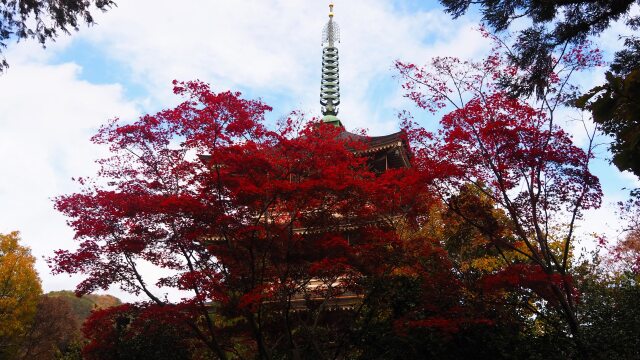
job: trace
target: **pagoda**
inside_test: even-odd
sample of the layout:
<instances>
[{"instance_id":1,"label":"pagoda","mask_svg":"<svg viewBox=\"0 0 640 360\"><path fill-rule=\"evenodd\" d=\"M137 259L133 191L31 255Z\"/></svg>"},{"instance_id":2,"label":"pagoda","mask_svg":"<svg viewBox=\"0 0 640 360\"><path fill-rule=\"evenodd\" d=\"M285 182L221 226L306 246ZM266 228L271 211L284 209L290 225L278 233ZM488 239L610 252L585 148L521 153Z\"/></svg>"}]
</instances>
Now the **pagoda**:
<instances>
[{"instance_id":1,"label":"pagoda","mask_svg":"<svg viewBox=\"0 0 640 360\"><path fill-rule=\"evenodd\" d=\"M382 136L364 136L347 131L338 116L338 106L340 102L339 71L339 56L336 44L340 42L340 32L338 24L334 19L334 3L329 3L329 19L323 30L322 39L322 72L320 92L320 101L322 112L322 122L336 126L342 130L338 136L345 139L358 141L366 144L366 149L358 153L368 157L369 164L375 172L380 173L393 168L410 167L410 154L406 140L402 131Z\"/></svg>"},{"instance_id":2,"label":"pagoda","mask_svg":"<svg viewBox=\"0 0 640 360\"><path fill-rule=\"evenodd\" d=\"M359 148L355 153L360 156L366 157L368 164L374 172L380 174L390 169L410 167L410 154L407 141L402 131L382 136L365 136L347 131L338 116L338 106L340 102L338 49L335 44L339 42L339 25L334 21L333 4L331 2L328 21L323 32L322 73L320 97L320 103L322 107L322 122L339 128L338 138L365 144L364 148ZM293 295L289 301L289 305L292 311L304 312L321 304L327 309L333 311L348 311L361 302L362 295L348 291L328 300L314 293L327 288L327 284L321 279L311 278L303 290ZM292 233L311 236L324 232L322 228L299 227L292 229ZM357 226L350 224L343 224L341 229L348 237L357 237ZM211 244L224 244L224 237L214 236L205 240ZM211 155L198 155L202 161L213 166ZM335 282L332 286L339 286L339 282Z\"/></svg>"},{"instance_id":3,"label":"pagoda","mask_svg":"<svg viewBox=\"0 0 640 360\"><path fill-rule=\"evenodd\" d=\"M402 131L386 135L371 137L348 132L338 117L338 106L340 102L339 79L339 66L338 49L335 44L339 42L339 26L334 20L333 3L329 4L329 19L323 30L322 75L321 81L320 102L322 109L322 122L341 128L337 138L355 141L366 145L364 149L355 152L359 155L367 157L367 161L371 169L379 174L389 169L397 168L410 167L410 154L407 141ZM332 311L348 311L358 305L362 299L362 295L347 291L345 293L328 300L321 296L310 296L316 289L325 289L327 285L322 280L314 278L310 280L304 291L294 295L290 301L292 311L307 311L311 307L317 306L323 302L326 309ZM321 230L305 228L293 229L298 233L308 233ZM353 227L345 225L345 234L354 231ZM337 282L332 286L339 286Z\"/></svg>"}]
</instances>

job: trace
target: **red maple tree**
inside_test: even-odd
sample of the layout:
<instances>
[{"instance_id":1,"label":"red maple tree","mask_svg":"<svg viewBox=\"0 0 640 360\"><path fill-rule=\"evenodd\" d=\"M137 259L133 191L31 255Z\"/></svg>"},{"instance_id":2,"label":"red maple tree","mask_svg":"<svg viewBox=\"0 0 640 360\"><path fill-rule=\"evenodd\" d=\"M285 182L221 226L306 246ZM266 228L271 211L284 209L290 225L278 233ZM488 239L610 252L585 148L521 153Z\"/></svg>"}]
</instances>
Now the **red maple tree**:
<instances>
[{"instance_id":1,"label":"red maple tree","mask_svg":"<svg viewBox=\"0 0 640 360\"><path fill-rule=\"evenodd\" d=\"M404 126L414 144L415 164L422 171L432 171L436 178L433 189L453 211L481 232L499 252L504 261L503 269L485 278L486 289L509 289L522 291L526 296L520 306L536 311L530 304L533 295L551 305L565 320L572 334L578 335L579 326L576 316L577 296L571 275L571 250L574 243L576 223L584 210L600 206L602 194L598 179L589 171L589 162L593 157L593 132L585 151L576 146L569 135L557 125L556 110L569 100L575 87L570 83L572 73L601 64L601 54L584 43L568 48L553 59L551 81L541 100L516 98L504 87L526 71L509 66L504 54L509 52L505 42L481 30L486 37L491 37L496 44L491 55L481 62L465 61L451 57L433 59L429 66L422 67L398 61L395 66L404 81L405 94L420 107L436 114L442 109L453 109L440 120L441 127L435 135L423 129L405 112ZM482 207L481 201L460 201L460 196L470 187L493 203L493 208ZM505 217L507 221L496 219L496 209Z\"/></svg>"},{"instance_id":2,"label":"red maple tree","mask_svg":"<svg viewBox=\"0 0 640 360\"><path fill-rule=\"evenodd\" d=\"M79 295L116 285L133 294L144 294L150 303L120 310L129 318L162 311L178 315L162 317L188 323L192 338L201 341L218 357L223 358L246 351L265 357L275 352L310 347L321 352L319 343L337 343L341 332L321 333L325 327L348 329L357 315L327 320L329 311L342 309L338 303L345 298L361 299L350 306L362 307L372 289L365 286L371 279L387 276L398 266L396 260L402 248L396 228L399 222L415 225L433 200L428 191L432 174L410 168L394 169L377 175L359 153L366 147L361 141L339 136L341 128L312 121L306 124L295 114L272 130L263 125L265 113L271 109L262 102L242 99L239 93L214 93L202 82L175 83L174 91L187 99L175 108L144 116L132 124L115 120L100 129L93 142L108 145L111 156L97 161L101 167L96 179L79 179L85 190L56 198L55 207L69 218L80 245L76 251L59 250L51 261L55 273L81 273L87 277L77 287ZM175 305L154 292L149 275L139 268L144 261L172 273L152 285L182 290L185 298ZM112 332L101 334L116 317L117 309L93 318L94 329L85 330L92 339L115 339ZM102 349L111 343L93 344L90 349Z\"/></svg>"}]
</instances>

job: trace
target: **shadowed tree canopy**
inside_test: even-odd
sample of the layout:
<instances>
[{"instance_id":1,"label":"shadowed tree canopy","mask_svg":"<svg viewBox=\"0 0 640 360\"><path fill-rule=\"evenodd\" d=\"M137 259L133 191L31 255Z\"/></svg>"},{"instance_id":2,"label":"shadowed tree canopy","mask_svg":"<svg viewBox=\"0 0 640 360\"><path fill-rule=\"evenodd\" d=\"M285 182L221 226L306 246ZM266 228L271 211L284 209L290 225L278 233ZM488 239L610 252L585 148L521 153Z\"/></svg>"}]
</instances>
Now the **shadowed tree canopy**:
<instances>
[{"instance_id":1,"label":"shadowed tree canopy","mask_svg":"<svg viewBox=\"0 0 640 360\"><path fill-rule=\"evenodd\" d=\"M91 11L95 9L105 11L114 6L115 2L108 0L0 0L0 51L7 46L7 41L33 38L43 45L48 41L55 39L60 32L68 33L72 30L78 30L80 24L84 22L89 25L95 24ZM7 60L0 58L0 74L8 65Z\"/></svg>"},{"instance_id":2,"label":"shadowed tree canopy","mask_svg":"<svg viewBox=\"0 0 640 360\"><path fill-rule=\"evenodd\" d=\"M622 171L630 171L640 178L640 70L638 66L640 58L640 39L634 38L628 38L625 42L627 48L617 53L614 61L611 65L611 71L606 72L606 84L595 87L576 100L576 106L591 111L594 120L605 134L612 136L613 140L609 147L613 155L612 162Z\"/></svg>"},{"instance_id":3,"label":"shadowed tree canopy","mask_svg":"<svg viewBox=\"0 0 640 360\"><path fill-rule=\"evenodd\" d=\"M531 26L520 31L517 35L514 50L511 54L511 61L520 68L530 70L519 81L508 85L516 95L529 95L535 93L540 99L552 72L554 49L577 44L586 40L588 36L600 34L614 22L622 18L627 19L627 25L635 29L638 22L637 16L628 17L632 6L638 0L571 0L553 1L535 0L531 1L509 0L479 0L475 1L465 0L439 0L455 18L464 14L472 4L479 5L483 20L489 27L498 32L506 30L516 19L527 18L534 22Z\"/></svg>"},{"instance_id":4,"label":"shadowed tree canopy","mask_svg":"<svg viewBox=\"0 0 640 360\"><path fill-rule=\"evenodd\" d=\"M490 26L499 31L506 30L511 23L518 18L527 17L537 24L550 24L554 25L547 34L546 38L552 44L559 44L569 40L577 40L584 39L589 35L597 34L609 27L610 23L629 13L631 7L637 0L568 0L554 1L534 0L530 1L512 0L500 0L496 1L482 0L471 1L467 0L441 0L447 11L457 18L465 13L472 4L476 4L480 6L483 18Z\"/></svg>"}]
</instances>

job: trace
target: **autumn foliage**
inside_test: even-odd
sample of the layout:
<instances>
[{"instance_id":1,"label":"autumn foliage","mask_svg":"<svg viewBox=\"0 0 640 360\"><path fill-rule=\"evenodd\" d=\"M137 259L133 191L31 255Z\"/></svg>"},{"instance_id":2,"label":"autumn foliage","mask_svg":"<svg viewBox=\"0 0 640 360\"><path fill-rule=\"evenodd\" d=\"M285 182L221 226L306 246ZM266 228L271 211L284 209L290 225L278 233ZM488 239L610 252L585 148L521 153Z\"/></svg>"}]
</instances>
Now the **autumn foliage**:
<instances>
[{"instance_id":1,"label":"autumn foliage","mask_svg":"<svg viewBox=\"0 0 640 360\"><path fill-rule=\"evenodd\" d=\"M572 336L579 336L578 294L571 268L574 228L583 210L600 206L601 192L598 180L589 170L592 148L580 149L555 122L554 111L567 97L566 69L577 71L599 60L598 53L579 46L560 57L545 106L539 107L510 96L497 85L501 77L519 75L496 54L477 64L452 58L435 59L430 69L397 62L409 98L434 113L453 106L442 118L439 132L428 132L407 116L402 123L412 166L377 173L368 165L366 141L345 135L344 129L312 121L307 122L296 112L272 128L265 126L265 114L272 109L259 101L243 99L239 93L215 93L203 82L175 82L174 92L185 99L180 105L129 123L115 120L100 129L93 142L109 147L111 156L97 161L101 169L95 178L79 178L83 191L56 198L55 207L68 217L80 246L75 251L59 250L51 260L54 272L85 274L76 292L84 294L116 285L148 300L93 313L83 330L90 342L83 353L90 358L108 358L124 350L131 356L170 347L156 356L178 353L221 358L344 358L376 358L419 357L423 355L458 357L472 356L460 342L481 341L489 329L498 329L513 342L529 322L559 316ZM182 299L173 303L160 294L168 288ZM165 275L153 277L147 269L151 265Z\"/></svg>"},{"instance_id":2,"label":"autumn foliage","mask_svg":"<svg viewBox=\"0 0 640 360\"><path fill-rule=\"evenodd\" d=\"M208 354L201 341L196 341L192 330L187 327L188 321L184 318L190 315L175 307L165 308L154 305L139 305L126 304L118 306L95 311L85 323L83 327L84 336L89 341L83 351L83 359L112 359L116 358L137 359L193 359L197 354L204 355Z\"/></svg>"},{"instance_id":3,"label":"autumn foliage","mask_svg":"<svg viewBox=\"0 0 640 360\"><path fill-rule=\"evenodd\" d=\"M273 131L263 126L264 114L271 109L258 101L244 100L236 93L212 93L203 82L176 83L175 92L187 99L177 107L127 124L116 121L102 128L93 141L109 146L113 156L99 161L101 168L98 179L79 179L86 186L83 192L57 198L55 207L68 216L81 246L74 252L59 250L52 261L55 272L84 273L87 278L77 287L80 295L117 284L127 291L145 294L159 311L170 311L170 306L149 284L183 291L182 309L190 315L189 329L220 358L247 351L268 354L312 347L314 341L330 341L337 333L320 333L317 323L323 323L339 297L366 297L365 280L390 274L396 265L388 260L398 256L399 244L396 223L416 216L432 202L426 190L431 176L410 169L396 169L377 176L357 153L365 144L339 137L341 129L313 122L304 124L292 116ZM151 281L139 268L142 260L173 274ZM305 316L293 314L307 308ZM330 326L348 326L337 321Z\"/></svg>"},{"instance_id":4,"label":"autumn foliage","mask_svg":"<svg viewBox=\"0 0 640 360\"><path fill-rule=\"evenodd\" d=\"M39 277L34 267L35 259L31 254L30 249L20 244L20 237L16 231L5 235L0 233L0 357L8 357L14 355L19 345L20 339L28 329L30 323L35 315L39 297L42 291Z\"/></svg>"},{"instance_id":5,"label":"autumn foliage","mask_svg":"<svg viewBox=\"0 0 640 360\"><path fill-rule=\"evenodd\" d=\"M598 179L590 172L589 163L593 156L593 133L587 134L588 142L585 150L574 145L570 136L558 126L557 109L570 99L575 88L570 81L570 74L601 64L600 52L583 43L567 48L553 57L547 77L551 80L538 98L521 99L508 92L507 84L535 69L512 67L506 59L509 50L505 42L481 29L485 37L491 38L495 44L492 54L481 62L465 61L455 58L435 58L427 68L397 61L396 67L405 83L406 96L414 101L418 107L436 113L446 108L452 110L443 116L437 133L431 134L418 126L408 114L404 114L405 129L415 144L416 166L436 173L433 190L441 196L451 212L473 227L497 253L503 264L480 279L486 291L502 291L503 302L515 302L524 312L541 319L550 310L563 318L569 332L576 338L577 352L586 357L586 346L579 341L580 325L577 316L579 298L571 272L576 225L584 210L600 207L602 192Z\"/></svg>"}]
</instances>

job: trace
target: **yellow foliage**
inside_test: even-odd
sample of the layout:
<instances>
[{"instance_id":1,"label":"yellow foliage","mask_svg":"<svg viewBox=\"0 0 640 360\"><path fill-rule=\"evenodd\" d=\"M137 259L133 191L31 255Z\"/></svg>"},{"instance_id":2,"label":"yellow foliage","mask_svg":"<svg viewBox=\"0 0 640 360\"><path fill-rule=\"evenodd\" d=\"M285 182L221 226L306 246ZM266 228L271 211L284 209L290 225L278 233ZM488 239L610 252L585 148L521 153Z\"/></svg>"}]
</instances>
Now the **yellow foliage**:
<instances>
[{"instance_id":1,"label":"yellow foliage","mask_svg":"<svg viewBox=\"0 0 640 360\"><path fill-rule=\"evenodd\" d=\"M16 340L23 332L29 324L35 313L38 299L42 292L40 280L34 266L35 260L28 247L19 245L19 232L13 232L6 235L0 234L0 357L2 357L2 349L10 348Z\"/></svg>"},{"instance_id":2,"label":"yellow foliage","mask_svg":"<svg viewBox=\"0 0 640 360\"><path fill-rule=\"evenodd\" d=\"M417 276L418 272L416 270L414 266L410 266L406 265L405 266L401 266L393 269L391 273L392 275L397 276L403 276L412 277Z\"/></svg>"},{"instance_id":3,"label":"yellow foliage","mask_svg":"<svg viewBox=\"0 0 640 360\"><path fill-rule=\"evenodd\" d=\"M497 256L493 256L485 255L484 257L473 259L468 263L464 263L462 267L463 271L472 269L475 270L479 270L485 272L493 272L499 270L505 266L505 263L503 259Z\"/></svg>"}]
</instances>

